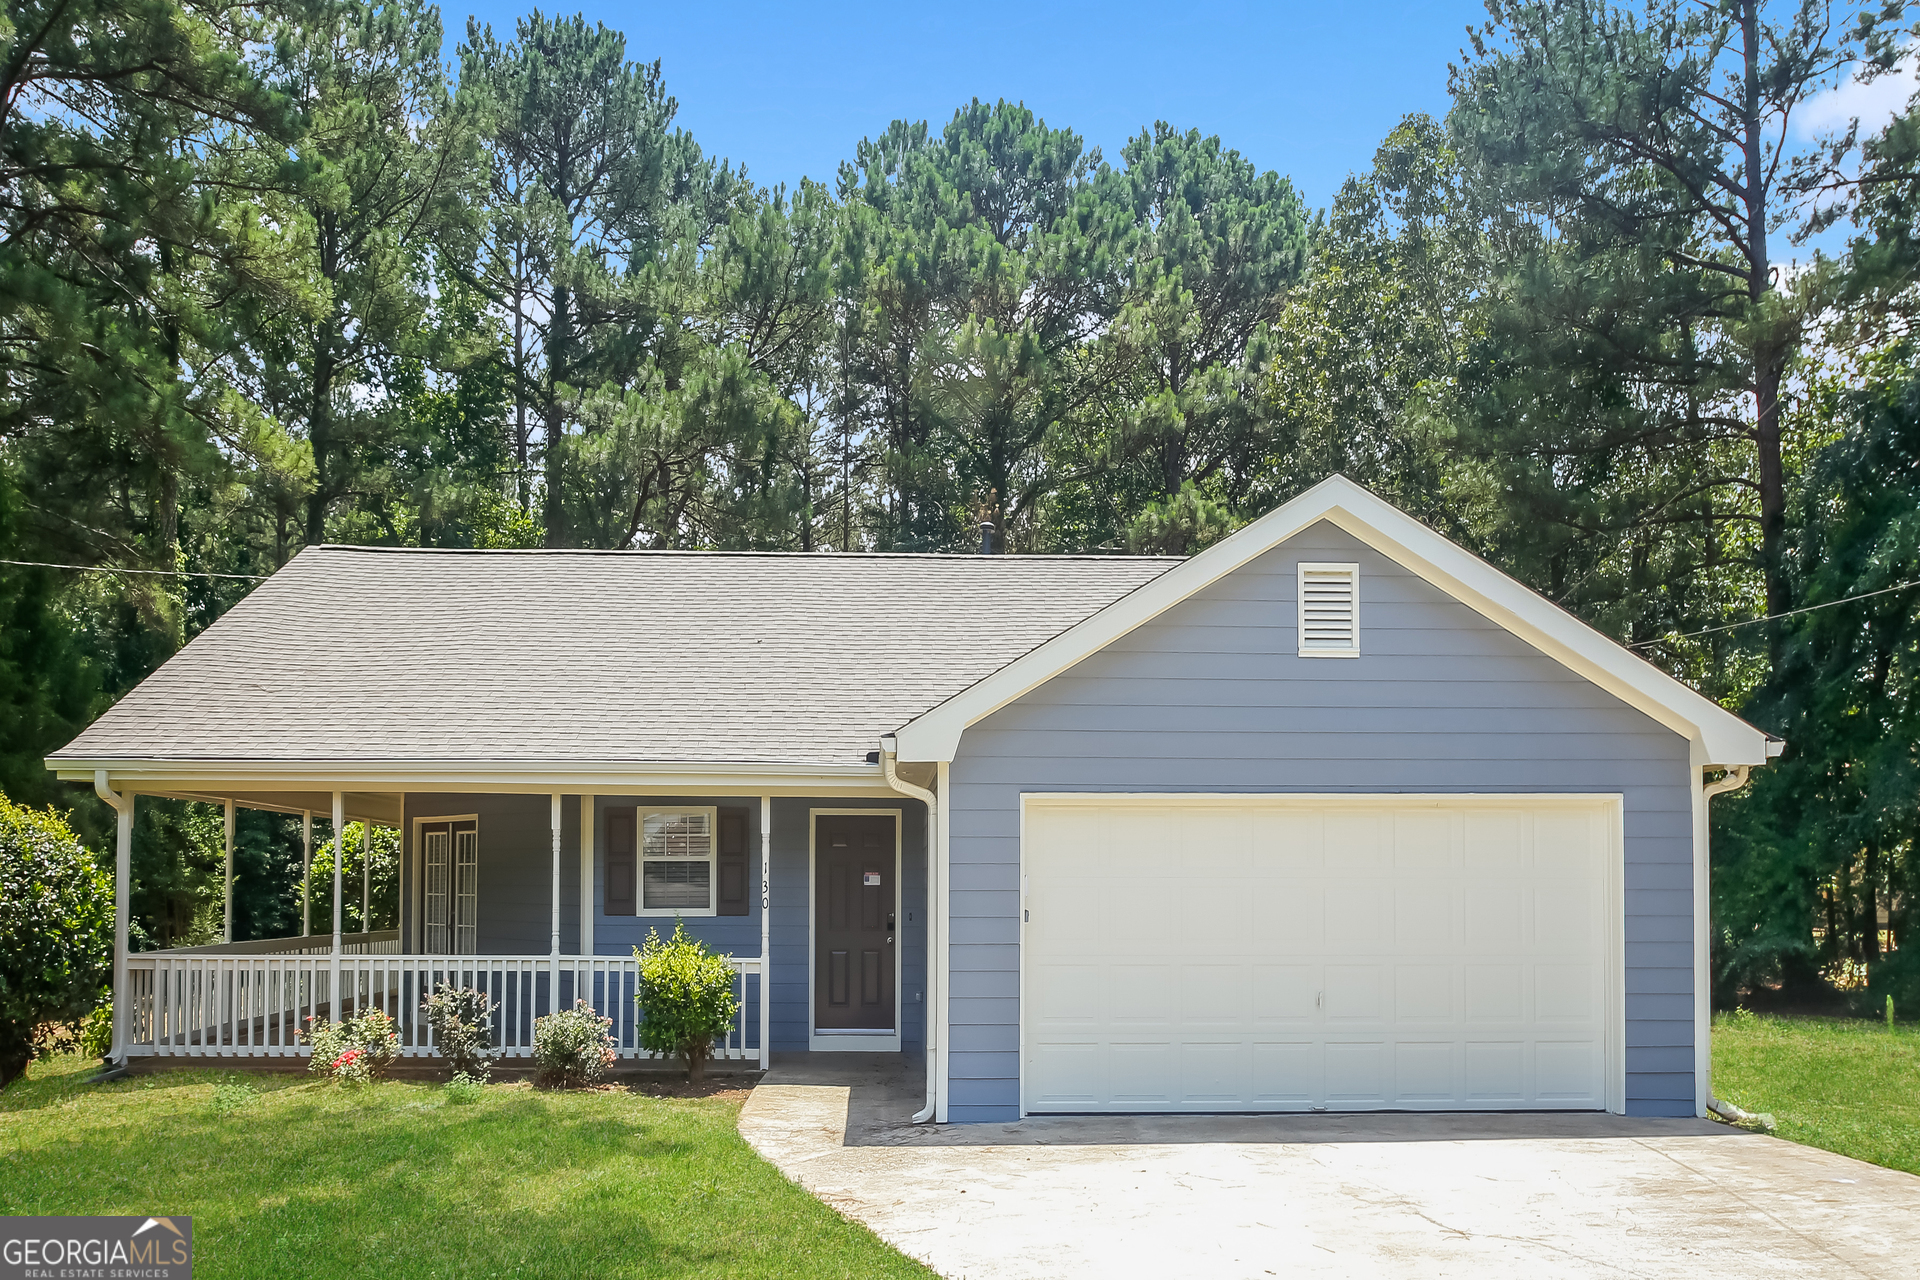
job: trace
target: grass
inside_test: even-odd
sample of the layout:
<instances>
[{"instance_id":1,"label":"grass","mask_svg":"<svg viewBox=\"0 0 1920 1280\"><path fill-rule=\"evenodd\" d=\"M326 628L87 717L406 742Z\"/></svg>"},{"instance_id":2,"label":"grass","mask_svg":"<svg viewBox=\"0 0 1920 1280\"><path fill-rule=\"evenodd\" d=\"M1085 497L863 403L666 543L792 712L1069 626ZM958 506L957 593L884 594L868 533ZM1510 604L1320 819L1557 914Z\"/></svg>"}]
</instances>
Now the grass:
<instances>
[{"instance_id":1,"label":"grass","mask_svg":"<svg viewBox=\"0 0 1920 1280\"><path fill-rule=\"evenodd\" d=\"M1920 1028L1908 1022L1889 1030L1884 1022L1831 1018L1766 1016L1742 1011L1715 1017L1713 1033L1714 1093L1751 1111L1774 1114L1779 1136L1891 1168L1920 1175Z\"/></svg>"},{"instance_id":2,"label":"grass","mask_svg":"<svg viewBox=\"0 0 1920 1280\"><path fill-rule=\"evenodd\" d=\"M180 1071L96 1086L83 1083L93 1063L72 1056L37 1066L0 1096L0 1214L191 1214L198 1276L507 1277L926 1277L932 1274L790 1183L746 1145L736 1131L738 1100L653 1098L622 1091L552 1094L503 1084L470 1091L391 1081L356 1091L299 1077Z\"/></svg>"}]
</instances>

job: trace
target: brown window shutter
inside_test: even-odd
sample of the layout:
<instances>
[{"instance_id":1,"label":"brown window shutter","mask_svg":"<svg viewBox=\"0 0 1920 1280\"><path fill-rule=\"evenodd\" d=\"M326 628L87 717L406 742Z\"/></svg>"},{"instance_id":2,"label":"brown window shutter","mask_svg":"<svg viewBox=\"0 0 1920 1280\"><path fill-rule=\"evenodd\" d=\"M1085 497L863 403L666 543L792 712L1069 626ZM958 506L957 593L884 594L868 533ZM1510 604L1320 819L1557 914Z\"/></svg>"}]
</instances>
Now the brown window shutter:
<instances>
[{"instance_id":1,"label":"brown window shutter","mask_svg":"<svg viewBox=\"0 0 1920 1280\"><path fill-rule=\"evenodd\" d=\"M740 808L720 808L717 814L717 888L716 915L750 915L748 887L748 811Z\"/></svg>"},{"instance_id":2,"label":"brown window shutter","mask_svg":"<svg viewBox=\"0 0 1920 1280\"><path fill-rule=\"evenodd\" d=\"M636 915L636 892L635 809L631 807L607 809L606 815L605 894L604 915Z\"/></svg>"}]
</instances>

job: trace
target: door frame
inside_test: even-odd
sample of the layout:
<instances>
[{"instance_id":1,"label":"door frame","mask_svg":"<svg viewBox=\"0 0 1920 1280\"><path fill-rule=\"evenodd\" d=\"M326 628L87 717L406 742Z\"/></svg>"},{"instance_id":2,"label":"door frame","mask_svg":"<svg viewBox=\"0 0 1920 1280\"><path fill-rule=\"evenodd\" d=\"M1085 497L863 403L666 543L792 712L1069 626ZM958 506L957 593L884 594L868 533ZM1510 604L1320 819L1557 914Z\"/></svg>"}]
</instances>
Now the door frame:
<instances>
[{"instance_id":1,"label":"door frame","mask_svg":"<svg viewBox=\"0 0 1920 1280\"><path fill-rule=\"evenodd\" d=\"M424 844L420 837L420 828L426 824L473 822L477 829L480 819L479 813L450 815L421 815L412 817L405 829L405 836L410 842L413 856L409 874L402 876L403 883L410 880L413 886L411 913L413 954L427 955L424 949ZM475 877L476 938L476 954L481 954L478 945L478 900L477 883L479 869L476 850Z\"/></svg>"},{"instance_id":2,"label":"door frame","mask_svg":"<svg viewBox=\"0 0 1920 1280\"><path fill-rule=\"evenodd\" d=\"M900 1052L902 1047L902 993L903 971L902 913L903 809L895 807L810 807L808 811L808 861L807 884L808 917L806 1022L810 1052ZM816 1024L817 939L816 934L817 894L816 838L818 818L824 816L891 816L895 830L893 881L895 893L895 920L894 1027L891 1032L836 1030L823 1034Z\"/></svg>"},{"instance_id":3,"label":"door frame","mask_svg":"<svg viewBox=\"0 0 1920 1280\"><path fill-rule=\"evenodd\" d=\"M1028 1118L1027 1017L1030 1006L1027 993L1028 865L1027 816L1030 804L1091 808L1178 805L1342 807L1365 801L1395 809L1474 803L1519 807L1541 803L1598 809L1606 816L1604 887L1606 926L1602 944L1603 968L1602 1061L1604 1113L1625 1115L1626 1035L1625 998L1624 794L1620 792L1236 792L1081 792L1021 792L1019 824L1020 868L1018 910L1018 1116Z\"/></svg>"}]
</instances>

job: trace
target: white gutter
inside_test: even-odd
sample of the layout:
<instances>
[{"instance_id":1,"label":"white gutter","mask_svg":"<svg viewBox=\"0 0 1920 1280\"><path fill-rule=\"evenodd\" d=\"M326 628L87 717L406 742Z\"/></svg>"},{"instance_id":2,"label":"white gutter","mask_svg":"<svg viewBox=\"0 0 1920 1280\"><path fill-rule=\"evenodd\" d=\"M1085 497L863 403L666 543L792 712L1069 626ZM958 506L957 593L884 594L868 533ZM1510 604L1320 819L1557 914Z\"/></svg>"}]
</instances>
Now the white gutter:
<instances>
[{"instance_id":1,"label":"white gutter","mask_svg":"<svg viewBox=\"0 0 1920 1280\"><path fill-rule=\"evenodd\" d=\"M923 1015L923 1032L926 1079L926 1105L911 1117L912 1124L923 1124L935 1118L937 1100L936 1043L936 965L944 904L938 891L940 867L944 851L941 847L940 799L936 792L905 781L897 775L897 743L891 735L881 739L880 758L884 777L889 786L903 794L921 800L926 807L927 883L927 917L926 996Z\"/></svg>"},{"instance_id":2,"label":"white gutter","mask_svg":"<svg viewBox=\"0 0 1920 1280\"><path fill-rule=\"evenodd\" d=\"M1746 1115L1713 1095L1711 1080L1711 920L1708 896L1710 892L1710 801L1714 796L1738 790L1750 781L1751 765L1731 766L1720 780L1701 784L1698 831L1707 855L1700 858L1695 870L1696 986L1696 1008L1704 1011L1696 1020L1696 1034L1702 1042L1696 1046L1696 1070L1704 1077L1697 1086L1696 1098L1705 1097L1707 1110L1738 1123L1747 1123ZM1768 740L1769 756L1778 755L1773 742Z\"/></svg>"}]
</instances>

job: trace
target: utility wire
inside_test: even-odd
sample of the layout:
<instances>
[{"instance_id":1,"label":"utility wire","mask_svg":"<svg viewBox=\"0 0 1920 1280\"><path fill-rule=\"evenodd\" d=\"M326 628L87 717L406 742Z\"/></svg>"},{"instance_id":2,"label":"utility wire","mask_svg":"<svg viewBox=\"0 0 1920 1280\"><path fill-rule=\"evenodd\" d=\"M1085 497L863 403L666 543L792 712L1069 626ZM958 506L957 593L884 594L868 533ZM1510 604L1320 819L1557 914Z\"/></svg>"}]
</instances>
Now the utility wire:
<instances>
[{"instance_id":1,"label":"utility wire","mask_svg":"<svg viewBox=\"0 0 1920 1280\"><path fill-rule=\"evenodd\" d=\"M44 567L89 572L162 576L188 576L208 578L262 581L270 575L256 575L192 571L137 569L4 559L0 559L0 564L30 567Z\"/></svg>"},{"instance_id":2,"label":"utility wire","mask_svg":"<svg viewBox=\"0 0 1920 1280\"><path fill-rule=\"evenodd\" d=\"M1829 608L1842 604L1920 586L1920 580L1915 580L1814 605L1689 633L1672 634L1627 646L1631 650L1676 640L1688 639Z\"/></svg>"}]
</instances>

